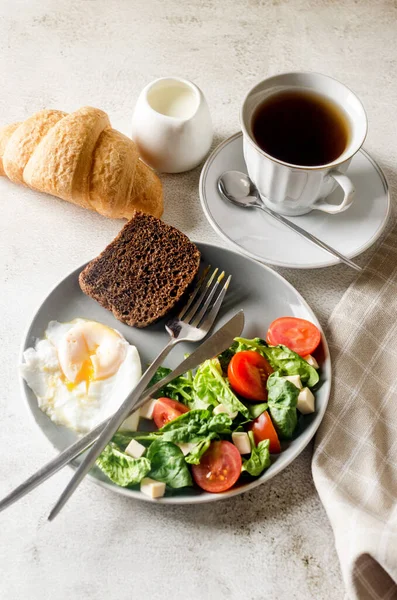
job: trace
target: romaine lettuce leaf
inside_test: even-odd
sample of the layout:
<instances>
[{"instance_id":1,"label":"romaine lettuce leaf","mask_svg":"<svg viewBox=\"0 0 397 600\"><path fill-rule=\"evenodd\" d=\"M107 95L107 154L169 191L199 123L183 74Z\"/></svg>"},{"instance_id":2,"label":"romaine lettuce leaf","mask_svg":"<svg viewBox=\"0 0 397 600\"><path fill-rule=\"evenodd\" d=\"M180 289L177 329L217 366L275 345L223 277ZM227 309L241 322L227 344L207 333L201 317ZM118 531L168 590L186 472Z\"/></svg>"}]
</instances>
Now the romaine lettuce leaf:
<instances>
[{"instance_id":1,"label":"romaine lettuce leaf","mask_svg":"<svg viewBox=\"0 0 397 600\"><path fill-rule=\"evenodd\" d=\"M269 467L271 463L269 450L270 440L264 440L259 442L258 446L255 446L254 436L251 430L248 434L250 438L251 446L251 454L249 458L243 460L242 470L247 472L253 476L259 476L265 469Z\"/></svg>"},{"instance_id":2,"label":"romaine lettuce leaf","mask_svg":"<svg viewBox=\"0 0 397 600\"><path fill-rule=\"evenodd\" d=\"M180 488L192 485L192 479L183 454L179 447L173 443L160 440L155 440L149 447L147 451L147 457L151 465L150 476L154 479L165 483L173 488Z\"/></svg>"},{"instance_id":3,"label":"romaine lettuce leaf","mask_svg":"<svg viewBox=\"0 0 397 600\"><path fill-rule=\"evenodd\" d=\"M198 409L202 408L205 409L211 406L216 406L219 402L217 398L216 390L213 389L217 384L217 376L223 378L222 371L218 359L206 360L202 365L199 366L193 379L194 401L194 409ZM207 385L209 380L215 380L212 386Z\"/></svg>"},{"instance_id":4,"label":"romaine lettuce leaf","mask_svg":"<svg viewBox=\"0 0 397 600\"><path fill-rule=\"evenodd\" d=\"M105 448L96 461L97 465L105 474L110 479L119 486L126 487L130 485L137 484L149 473L151 467L150 462L147 458L143 457L135 459L120 451L114 444L110 443Z\"/></svg>"},{"instance_id":5,"label":"romaine lettuce leaf","mask_svg":"<svg viewBox=\"0 0 397 600\"><path fill-rule=\"evenodd\" d=\"M245 405L239 400L232 390L228 380L223 375L222 368L218 359L212 359L206 361L199 367L193 380L194 396L207 406L211 405L215 406L220 403L224 405L230 413L237 411L241 413L244 417L249 418L249 412Z\"/></svg>"},{"instance_id":6,"label":"romaine lettuce leaf","mask_svg":"<svg viewBox=\"0 0 397 600\"><path fill-rule=\"evenodd\" d=\"M275 372L270 375L267 382L269 411L273 422L280 437L288 439L292 437L297 425L297 409L296 409L299 390L294 384L280 376L279 372Z\"/></svg>"},{"instance_id":7,"label":"romaine lettuce leaf","mask_svg":"<svg viewBox=\"0 0 397 600\"><path fill-rule=\"evenodd\" d=\"M252 350L257 351L263 354L263 347L268 346L267 342L260 338L254 338L250 339L246 338L235 338L235 341L231 348L235 347L235 353L248 350ZM237 344L237 346L234 345Z\"/></svg>"},{"instance_id":8,"label":"romaine lettuce leaf","mask_svg":"<svg viewBox=\"0 0 397 600\"><path fill-rule=\"evenodd\" d=\"M307 363L303 358L285 346L281 345L275 346L270 346L263 340L259 338L250 339L240 338L235 338L238 343L237 351L246 350L254 350L266 357L275 371L279 371L281 375L299 375L304 386L311 388L317 384L319 380L319 376L316 370Z\"/></svg>"}]
</instances>

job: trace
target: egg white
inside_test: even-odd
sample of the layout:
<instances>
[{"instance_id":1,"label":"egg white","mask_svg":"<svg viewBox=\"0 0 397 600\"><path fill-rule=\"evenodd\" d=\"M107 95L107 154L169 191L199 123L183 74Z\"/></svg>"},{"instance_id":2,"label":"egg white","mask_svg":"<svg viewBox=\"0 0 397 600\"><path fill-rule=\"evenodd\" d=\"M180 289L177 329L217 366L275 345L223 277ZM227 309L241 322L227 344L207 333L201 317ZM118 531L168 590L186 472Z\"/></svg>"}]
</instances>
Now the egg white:
<instances>
[{"instance_id":1,"label":"egg white","mask_svg":"<svg viewBox=\"0 0 397 600\"><path fill-rule=\"evenodd\" d=\"M35 394L37 398L40 409L48 415L56 424L63 425L80 433L85 433L115 412L125 398L136 385L142 375L141 364L139 354L135 346L131 345L121 336L120 341L125 347L125 358L115 374L104 379L90 381L88 386L86 381L82 381L72 386L66 385L65 378L60 365L57 348L64 337L73 326L84 321L83 319L76 319L69 323L50 322L45 333L45 339L38 340L34 347L27 349L23 355L24 362L20 367L21 375Z\"/></svg>"}]
</instances>

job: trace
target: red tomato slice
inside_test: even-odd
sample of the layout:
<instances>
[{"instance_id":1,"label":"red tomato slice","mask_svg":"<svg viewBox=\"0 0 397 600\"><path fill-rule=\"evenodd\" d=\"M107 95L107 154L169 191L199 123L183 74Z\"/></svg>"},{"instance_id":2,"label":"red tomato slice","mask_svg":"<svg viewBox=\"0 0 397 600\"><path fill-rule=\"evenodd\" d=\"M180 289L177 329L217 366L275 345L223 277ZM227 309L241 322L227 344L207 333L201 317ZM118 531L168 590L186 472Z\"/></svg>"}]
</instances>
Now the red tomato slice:
<instances>
[{"instance_id":1,"label":"red tomato slice","mask_svg":"<svg viewBox=\"0 0 397 600\"><path fill-rule=\"evenodd\" d=\"M306 320L293 317L283 317L277 319L271 323L267 335L266 341L271 345L277 345L281 344L286 346L293 351L302 356L310 354L317 348L321 340L321 334L318 328L312 323Z\"/></svg>"},{"instance_id":2,"label":"red tomato slice","mask_svg":"<svg viewBox=\"0 0 397 600\"><path fill-rule=\"evenodd\" d=\"M277 433L271 420L270 416L266 410L262 414L249 424L248 429L252 431L254 435L254 439L256 444L258 445L260 441L264 440L269 439L270 443L269 450L271 454L276 454L281 452L281 448Z\"/></svg>"},{"instance_id":3,"label":"red tomato slice","mask_svg":"<svg viewBox=\"0 0 397 600\"><path fill-rule=\"evenodd\" d=\"M223 492L232 487L238 479L241 473L242 461L241 456L235 445L225 440L212 442L208 450L203 454L199 465L192 465L192 471L193 477L198 486L207 491L213 493Z\"/></svg>"},{"instance_id":4,"label":"red tomato slice","mask_svg":"<svg viewBox=\"0 0 397 600\"><path fill-rule=\"evenodd\" d=\"M153 418L156 425L159 428L183 414L189 411L189 408L183 404L177 401L164 397L157 400L154 406L153 413Z\"/></svg>"},{"instance_id":5,"label":"red tomato slice","mask_svg":"<svg viewBox=\"0 0 397 600\"><path fill-rule=\"evenodd\" d=\"M243 351L235 354L231 360L228 367L228 377L231 385L234 391L246 399L253 401L265 401L267 398L267 390L266 383L269 375L274 371L266 359L256 351Z\"/></svg>"}]
</instances>

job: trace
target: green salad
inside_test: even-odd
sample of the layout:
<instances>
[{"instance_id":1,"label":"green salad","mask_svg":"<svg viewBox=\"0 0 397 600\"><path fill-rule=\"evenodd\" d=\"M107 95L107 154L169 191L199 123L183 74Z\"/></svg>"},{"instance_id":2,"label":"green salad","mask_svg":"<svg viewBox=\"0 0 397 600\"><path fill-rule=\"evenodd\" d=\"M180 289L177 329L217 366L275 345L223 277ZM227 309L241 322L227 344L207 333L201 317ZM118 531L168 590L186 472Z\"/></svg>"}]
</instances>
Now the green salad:
<instances>
[{"instance_id":1,"label":"green salad","mask_svg":"<svg viewBox=\"0 0 397 600\"><path fill-rule=\"evenodd\" d=\"M216 358L204 362L195 372L189 371L159 390L157 397L142 407L138 431L119 431L98 458L97 465L110 480L123 487L138 487L153 498L162 496L166 491L195 486L212 493L225 492L238 482L243 483L261 475L271 465L271 455L281 452L283 440L290 440L298 433L301 416L315 411L315 399L313 393L319 381L318 365L311 355L303 357L284 344L272 345L260 338L249 339L237 338L232 346ZM171 370L161 366L152 380L152 385L165 377Z\"/></svg>"}]
</instances>

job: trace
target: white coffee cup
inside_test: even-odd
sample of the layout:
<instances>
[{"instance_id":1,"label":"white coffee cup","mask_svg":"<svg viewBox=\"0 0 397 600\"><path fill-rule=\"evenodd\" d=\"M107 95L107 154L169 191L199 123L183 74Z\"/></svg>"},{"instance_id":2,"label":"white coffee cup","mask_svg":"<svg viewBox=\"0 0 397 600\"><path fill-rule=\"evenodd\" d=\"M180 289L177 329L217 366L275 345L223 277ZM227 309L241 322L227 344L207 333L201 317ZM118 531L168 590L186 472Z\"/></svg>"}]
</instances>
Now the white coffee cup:
<instances>
[{"instance_id":1,"label":"white coffee cup","mask_svg":"<svg viewBox=\"0 0 397 600\"><path fill-rule=\"evenodd\" d=\"M306 72L280 74L262 81L249 91L243 103L240 115L240 120L243 133L244 156L250 178L256 185L265 204L278 213L291 216L303 215L314 209L334 214L347 210L352 204L355 190L352 181L345 174L352 158L358 151L364 142L367 131L367 117L362 104L355 94L344 85L333 78L321 74ZM330 163L316 166L305 166L290 164L271 156L259 147L255 140L252 129L253 116L258 106L271 96L286 91L310 91L321 95L329 99L342 109L348 118L350 127L350 136L346 147L340 156ZM325 199L337 185L343 189L343 200L339 205L329 204Z\"/></svg>"}]
</instances>

